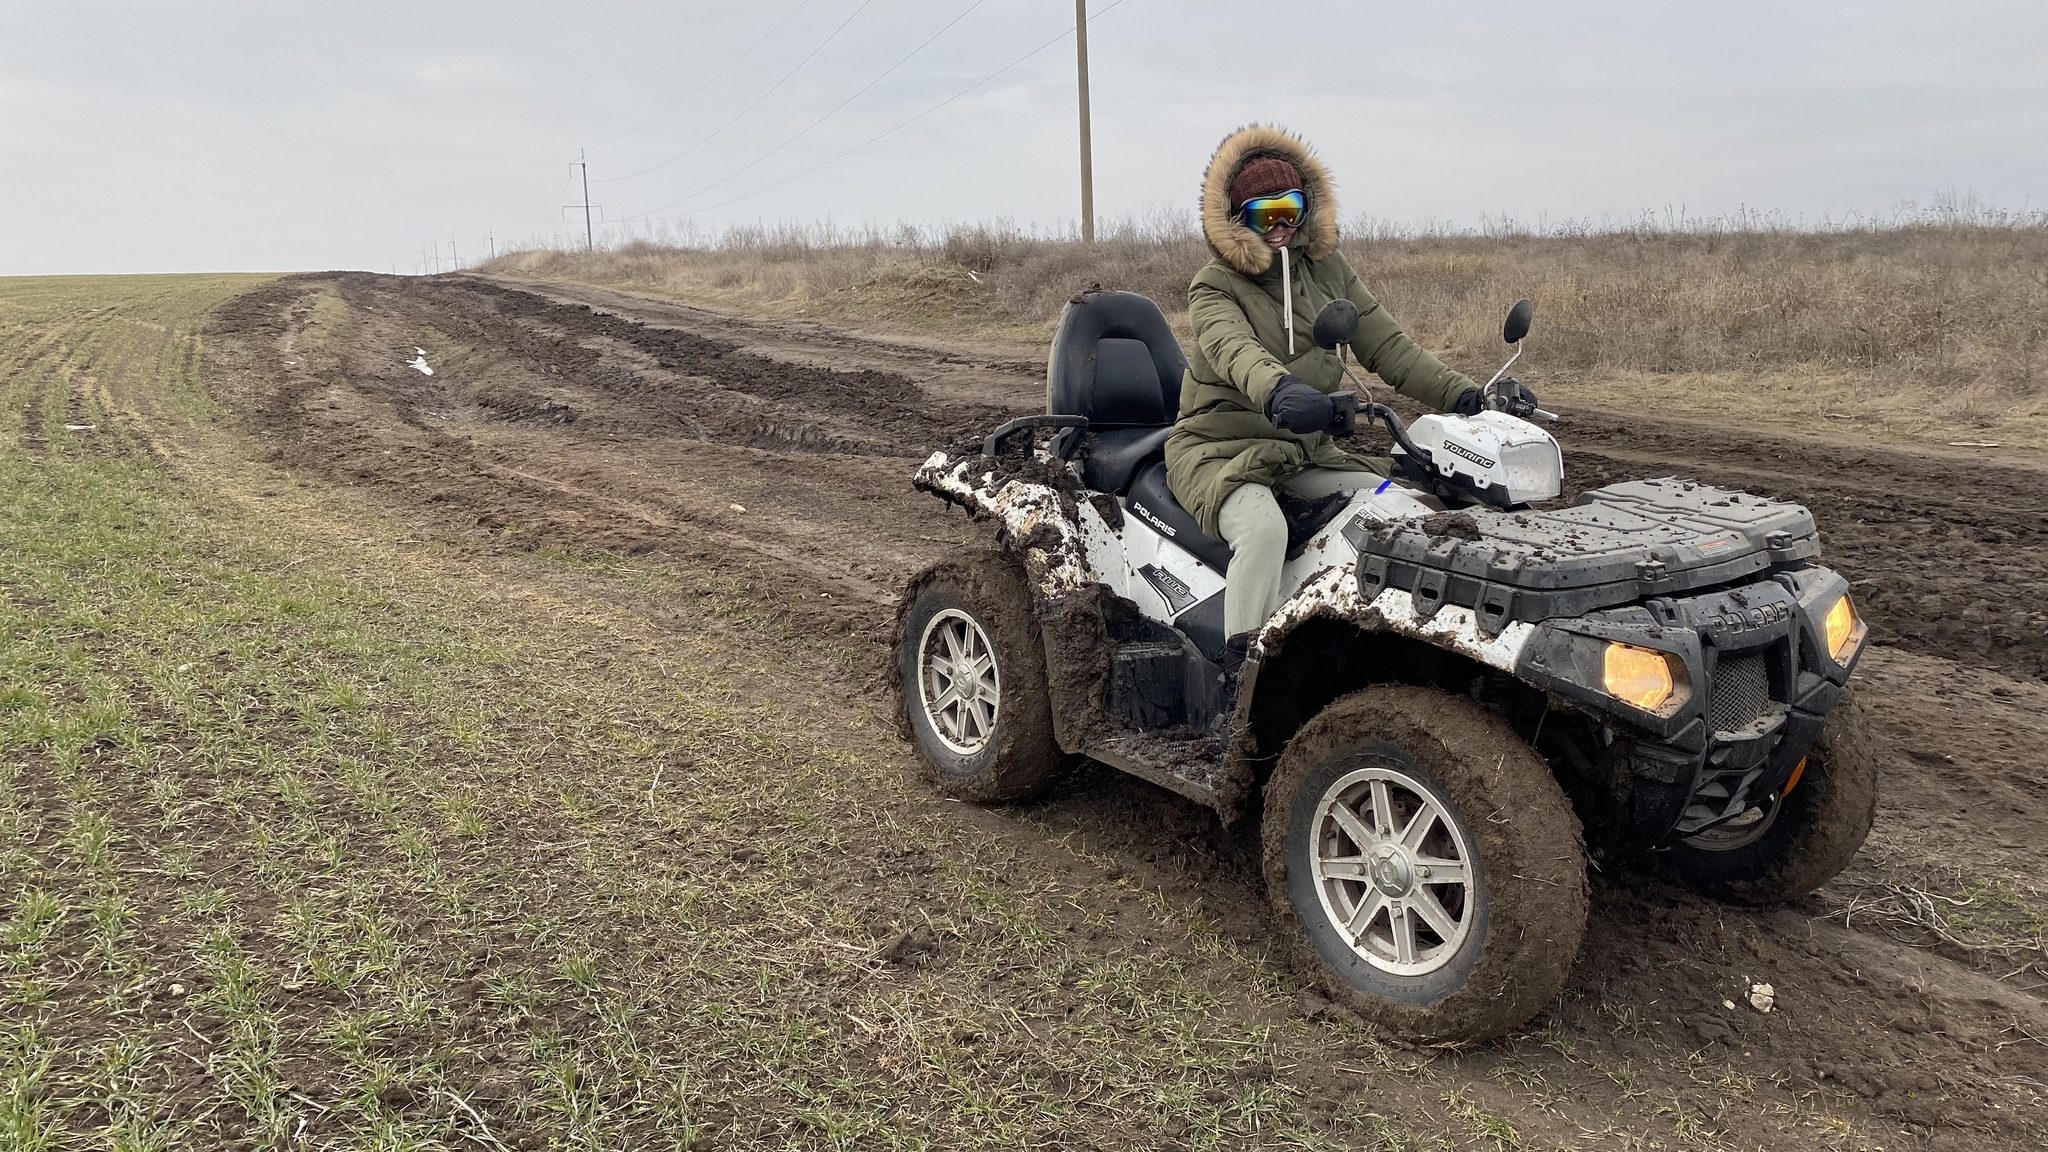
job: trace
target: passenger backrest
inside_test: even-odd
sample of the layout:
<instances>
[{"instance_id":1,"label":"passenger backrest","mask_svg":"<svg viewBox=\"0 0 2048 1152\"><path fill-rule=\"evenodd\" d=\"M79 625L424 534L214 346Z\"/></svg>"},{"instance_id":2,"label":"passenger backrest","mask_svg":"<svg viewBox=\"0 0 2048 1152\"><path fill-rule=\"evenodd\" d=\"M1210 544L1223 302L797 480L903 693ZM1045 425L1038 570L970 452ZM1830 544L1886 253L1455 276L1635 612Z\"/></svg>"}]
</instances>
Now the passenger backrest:
<instances>
[{"instance_id":1,"label":"passenger backrest","mask_svg":"<svg viewBox=\"0 0 2048 1152\"><path fill-rule=\"evenodd\" d=\"M1186 359L1157 305L1140 294L1125 292L1090 292L1072 298L1063 310L1053 342L1047 376L1047 410L1049 414L1087 416L1093 428L1158 427L1174 423Z\"/></svg>"}]
</instances>

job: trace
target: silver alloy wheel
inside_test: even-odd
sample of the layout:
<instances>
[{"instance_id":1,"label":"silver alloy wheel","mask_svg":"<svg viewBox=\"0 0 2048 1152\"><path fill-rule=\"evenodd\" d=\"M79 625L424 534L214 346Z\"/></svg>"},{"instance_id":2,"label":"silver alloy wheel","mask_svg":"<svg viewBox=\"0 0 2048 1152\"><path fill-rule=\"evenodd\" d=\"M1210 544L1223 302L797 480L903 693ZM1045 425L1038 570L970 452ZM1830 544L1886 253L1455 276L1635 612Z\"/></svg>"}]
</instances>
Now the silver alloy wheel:
<instances>
[{"instance_id":1,"label":"silver alloy wheel","mask_svg":"<svg viewBox=\"0 0 2048 1152\"><path fill-rule=\"evenodd\" d=\"M1000 701L1000 676L989 635L970 614L950 607L935 614L927 624L919 645L918 680L921 704L935 734L948 749L963 757L981 752L993 735Z\"/></svg>"},{"instance_id":2,"label":"silver alloy wheel","mask_svg":"<svg viewBox=\"0 0 2048 1152\"><path fill-rule=\"evenodd\" d=\"M1323 909L1359 956L1380 970L1399 976L1424 976L1450 963L1468 936L1475 915L1472 878L1473 854L1440 798L1418 780L1390 767L1356 769L1334 781L1319 800L1310 833L1317 886Z\"/></svg>"},{"instance_id":3,"label":"silver alloy wheel","mask_svg":"<svg viewBox=\"0 0 2048 1152\"><path fill-rule=\"evenodd\" d=\"M1752 805L1734 819L1683 839L1685 844L1704 851L1728 852L1747 847L1763 837L1775 823L1783 803L1782 797L1767 807Z\"/></svg>"}]
</instances>

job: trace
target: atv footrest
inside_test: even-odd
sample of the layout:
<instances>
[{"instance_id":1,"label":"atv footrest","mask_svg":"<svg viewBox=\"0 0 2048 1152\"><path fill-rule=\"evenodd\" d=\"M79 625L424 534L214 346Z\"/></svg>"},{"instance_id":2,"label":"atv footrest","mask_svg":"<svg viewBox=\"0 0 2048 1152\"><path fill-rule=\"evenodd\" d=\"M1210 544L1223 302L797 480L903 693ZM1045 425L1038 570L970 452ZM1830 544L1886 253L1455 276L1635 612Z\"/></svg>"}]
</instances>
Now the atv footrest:
<instances>
[{"instance_id":1,"label":"atv footrest","mask_svg":"<svg viewBox=\"0 0 2048 1152\"><path fill-rule=\"evenodd\" d=\"M1134 735L1117 737L1086 749L1086 755L1202 803L1211 803L1217 788L1217 775L1225 750L1221 739L1183 728L1179 733Z\"/></svg>"},{"instance_id":2,"label":"atv footrest","mask_svg":"<svg viewBox=\"0 0 2048 1152\"><path fill-rule=\"evenodd\" d=\"M1111 711L1143 730L1152 731L1176 727L1186 722L1186 661L1182 643L1147 642L1121 645L1116 651L1111 686Z\"/></svg>"}]
</instances>

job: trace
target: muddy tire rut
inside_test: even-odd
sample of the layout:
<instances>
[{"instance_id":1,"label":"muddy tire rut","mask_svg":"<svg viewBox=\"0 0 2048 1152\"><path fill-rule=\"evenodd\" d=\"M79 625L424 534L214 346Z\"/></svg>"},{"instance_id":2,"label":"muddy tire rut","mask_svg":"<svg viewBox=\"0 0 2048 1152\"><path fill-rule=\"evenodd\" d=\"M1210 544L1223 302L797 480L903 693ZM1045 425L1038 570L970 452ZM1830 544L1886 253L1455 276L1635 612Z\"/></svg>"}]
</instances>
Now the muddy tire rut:
<instances>
[{"instance_id":1,"label":"muddy tire rut","mask_svg":"<svg viewBox=\"0 0 2048 1152\"><path fill-rule=\"evenodd\" d=\"M1595 1111L1614 1115L1642 1093L1682 1085L1701 1054L1753 1068L1713 1126L1739 1145L1769 1144L1785 1130L1761 1124L1760 1099L1794 1117L1815 1098L1850 1102L1877 1143L1952 1148L2039 1146L2048 1136L2048 1006L2038 989L1924 933L1854 915L1852 893L1924 884L1959 841L1979 873L2016 886L2048 872L2040 834L2048 798L2048 471L2038 465L1601 411L1571 411L1558 431L1574 490L1639 476L1685 475L1803 502L1818 516L1828 561L1849 576L1879 644L1863 674L1862 698L1896 744L1872 846L1840 881L1788 909L1740 910L1596 867L1587 940L1564 997L1533 1027L1561 1034L1444 1055L1439 1066L1471 1079L1481 1096L1532 1075ZM915 459L1043 405L1041 366L1013 352L870 338L821 325L744 318L582 286L334 274L289 278L238 299L218 313L211 337L244 350L247 367L227 400L275 462L295 472L418 507L422 522L488 547L531 546L674 557L738 585L801 645L830 634L856 653L846 691L888 710L882 685L897 591L926 562L980 538L978 529L907 484ZM1001 810L1050 838L1067 838L1213 916L1219 932L1252 939L1270 930L1254 837L1167 793L1089 765L1031 804ZM1525 1137L1574 1143L1583 1137L1551 1109L1514 1111ZM1782 1007L1770 1015L1724 1008L1751 977L1775 982ZM1976 691L2005 693L1995 721L1966 697ZM432 377L406 365L424 347Z\"/></svg>"}]
</instances>

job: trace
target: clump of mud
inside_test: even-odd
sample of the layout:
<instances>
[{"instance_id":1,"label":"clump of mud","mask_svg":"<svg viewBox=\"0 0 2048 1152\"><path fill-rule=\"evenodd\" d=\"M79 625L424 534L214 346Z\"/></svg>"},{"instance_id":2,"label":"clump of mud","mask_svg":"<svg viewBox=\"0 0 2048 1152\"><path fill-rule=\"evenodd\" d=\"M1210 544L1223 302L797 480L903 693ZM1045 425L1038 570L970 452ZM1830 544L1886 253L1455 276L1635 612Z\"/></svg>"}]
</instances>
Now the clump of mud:
<instances>
[{"instance_id":1,"label":"clump of mud","mask_svg":"<svg viewBox=\"0 0 2048 1152\"><path fill-rule=\"evenodd\" d=\"M977 475L982 470L992 471L1001 480L1017 480L1051 487L1068 497L1079 495L1084 489L1065 462L1041 456L1039 438L1018 436L1006 442L998 457L983 456L984 440L976 439L948 445L941 449L950 461L970 460L975 462Z\"/></svg>"},{"instance_id":2,"label":"clump of mud","mask_svg":"<svg viewBox=\"0 0 2048 1152\"><path fill-rule=\"evenodd\" d=\"M1019 436L1006 443L998 457L982 456L983 440L966 441L941 448L950 461L968 460L971 464L970 473L978 484L980 475L992 472L996 480L987 488L998 491L1009 480L1046 486L1054 490L1062 512L1070 523L1079 520L1079 501L1090 495L1066 463L1039 454L1041 433L1029 439ZM1030 539L1009 542L1016 547L1056 547L1060 542L1057 535L1048 529ZM972 518L979 519L981 514L974 504L962 504Z\"/></svg>"},{"instance_id":3,"label":"clump of mud","mask_svg":"<svg viewBox=\"0 0 2048 1152\"><path fill-rule=\"evenodd\" d=\"M1483 534L1476 520L1465 512L1444 512L1431 515L1415 522L1415 526L1432 538L1453 538L1469 541L1479 541Z\"/></svg>"},{"instance_id":4,"label":"clump of mud","mask_svg":"<svg viewBox=\"0 0 2048 1152\"><path fill-rule=\"evenodd\" d=\"M1123 725L1104 707L1108 698L1115 644L1109 632L1109 620L1136 613L1136 607L1101 584L1088 584L1075 593L1042 604L1037 619L1045 647L1048 687L1059 731L1069 747L1099 742L1124 731Z\"/></svg>"}]
</instances>

